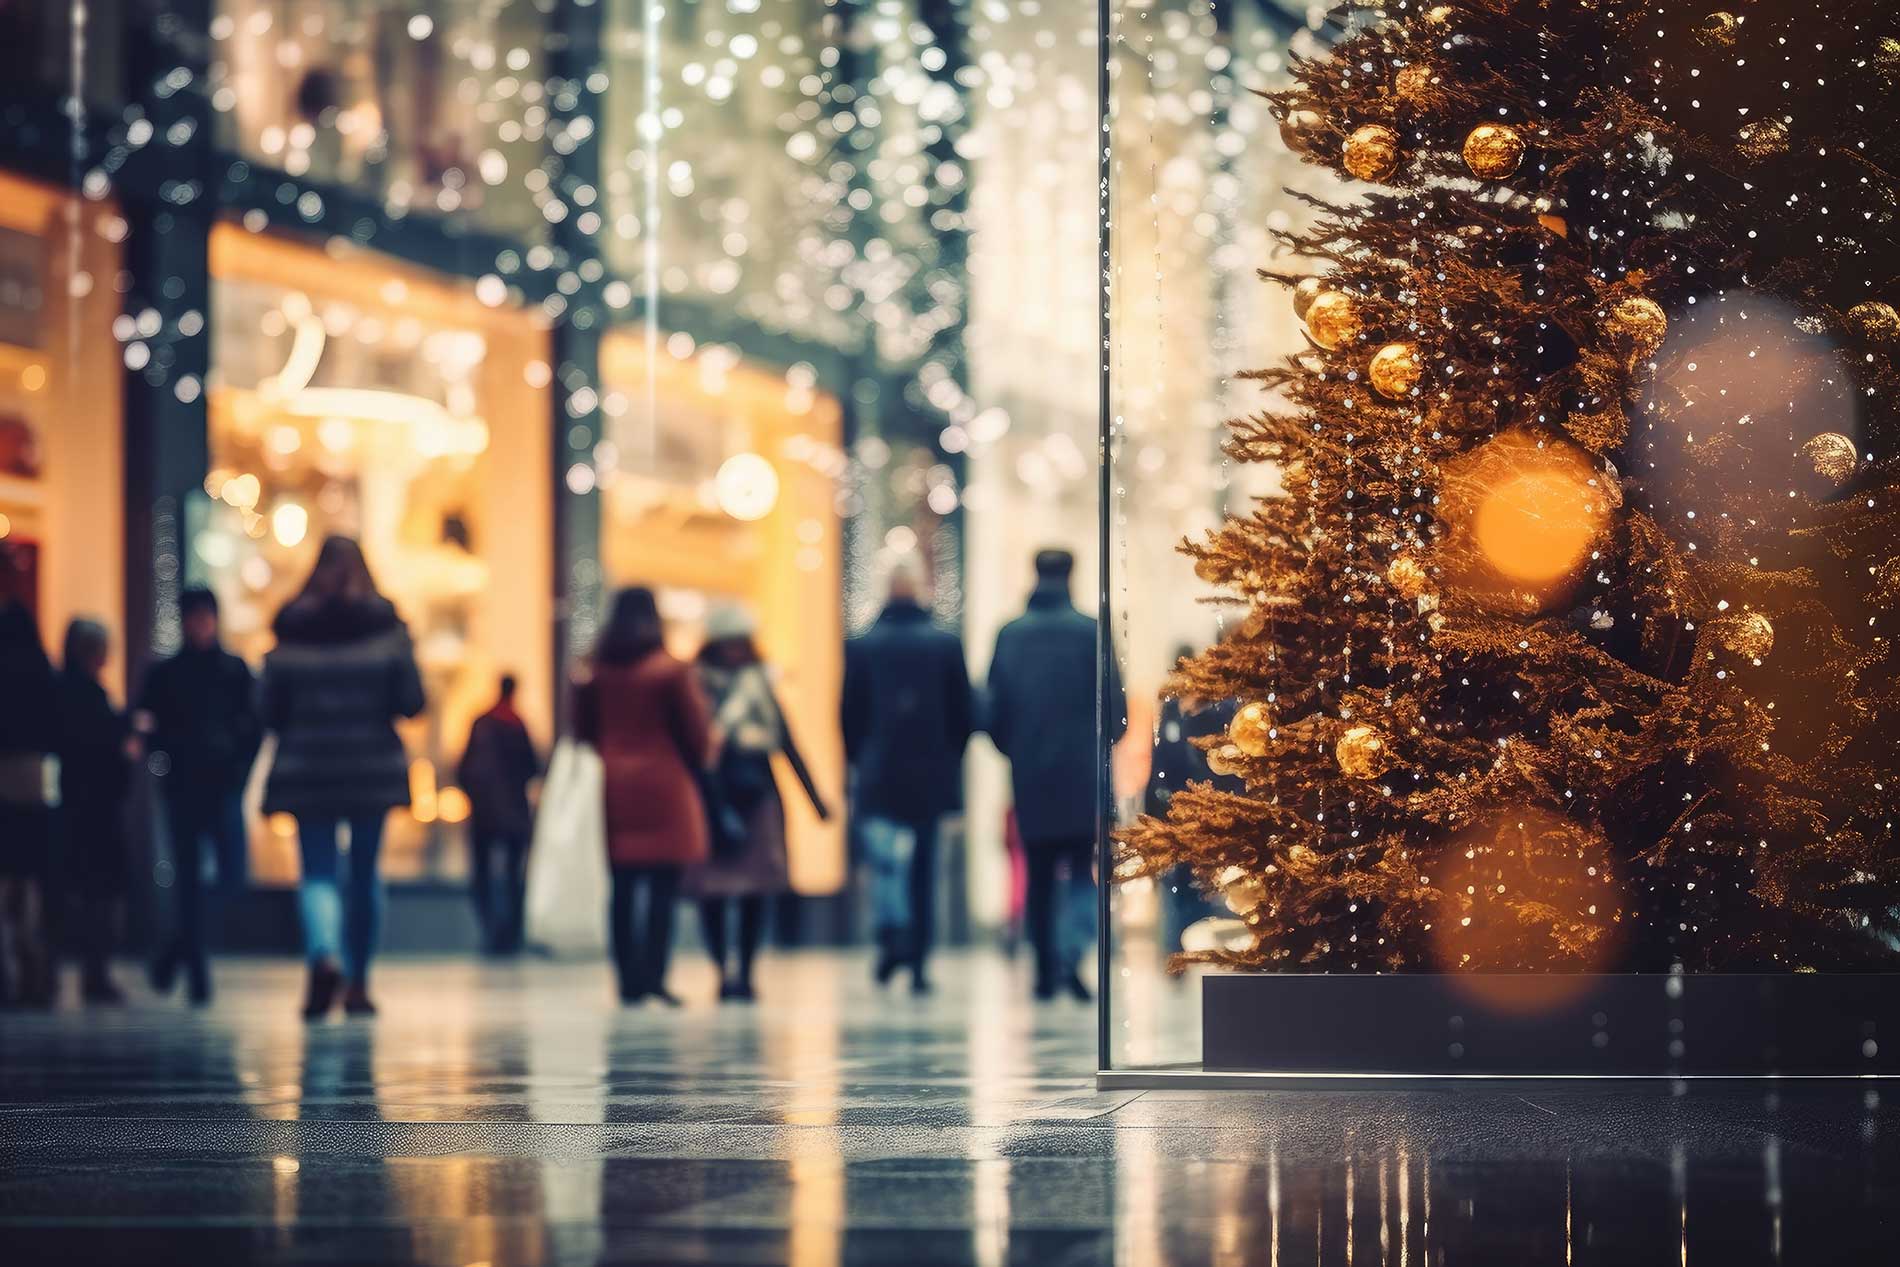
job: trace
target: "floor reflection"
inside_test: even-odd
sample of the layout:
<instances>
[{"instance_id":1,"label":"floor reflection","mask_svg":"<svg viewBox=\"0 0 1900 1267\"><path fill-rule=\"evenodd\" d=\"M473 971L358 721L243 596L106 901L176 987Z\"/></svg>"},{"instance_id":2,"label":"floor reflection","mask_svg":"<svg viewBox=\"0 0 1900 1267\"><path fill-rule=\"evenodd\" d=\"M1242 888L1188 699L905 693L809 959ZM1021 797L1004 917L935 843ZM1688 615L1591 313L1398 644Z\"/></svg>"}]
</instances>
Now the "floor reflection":
<instances>
[{"instance_id":1,"label":"floor reflection","mask_svg":"<svg viewBox=\"0 0 1900 1267\"><path fill-rule=\"evenodd\" d=\"M297 977L290 964L230 964L217 1009L198 1015L147 1000L113 1013L0 1017L0 1260L15 1262L577 1263L1010 1264L1730 1264L1900 1261L1893 1112L1875 1084L1303 1084L1249 1092L1095 1091L1093 1012L1075 1005L1032 1010L1018 966L982 956L944 963L936 997L877 992L855 956L781 956L762 967L759 1007L716 1007L688 964L674 985L690 1002L681 1012L613 1008L599 967L392 962L380 983L381 1018L305 1027L295 1016Z\"/></svg>"}]
</instances>

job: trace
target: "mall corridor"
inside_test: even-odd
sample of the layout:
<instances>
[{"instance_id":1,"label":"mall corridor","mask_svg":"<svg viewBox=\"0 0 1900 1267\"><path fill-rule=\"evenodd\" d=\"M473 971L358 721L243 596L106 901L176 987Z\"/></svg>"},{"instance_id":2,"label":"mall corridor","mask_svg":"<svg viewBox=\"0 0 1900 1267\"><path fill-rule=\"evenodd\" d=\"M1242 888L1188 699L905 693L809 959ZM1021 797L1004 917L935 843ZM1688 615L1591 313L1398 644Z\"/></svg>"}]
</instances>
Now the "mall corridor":
<instances>
[{"instance_id":1,"label":"mall corridor","mask_svg":"<svg viewBox=\"0 0 1900 1267\"><path fill-rule=\"evenodd\" d=\"M195 1013L140 997L122 1011L7 1016L0 1037L8 1100L0 1119L0 1239L7 1261L152 1264L245 1261L352 1264L863 1263L1747 1264L1893 1261L1900 1131L1891 1096L1867 1084L1630 1084L1626 1091L1531 1083L1295 1086L1247 1092L1094 1089L1094 1011L1081 1005L1031 1008L1008 960L979 954L946 959L936 996L876 993L859 957L813 951L764 961L757 1008L712 1005L692 963L676 973L681 1011L613 1008L601 966L395 959L384 975L382 1017L305 1026L295 1015L296 964L261 960L225 965L217 1006Z\"/></svg>"}]
</instances>

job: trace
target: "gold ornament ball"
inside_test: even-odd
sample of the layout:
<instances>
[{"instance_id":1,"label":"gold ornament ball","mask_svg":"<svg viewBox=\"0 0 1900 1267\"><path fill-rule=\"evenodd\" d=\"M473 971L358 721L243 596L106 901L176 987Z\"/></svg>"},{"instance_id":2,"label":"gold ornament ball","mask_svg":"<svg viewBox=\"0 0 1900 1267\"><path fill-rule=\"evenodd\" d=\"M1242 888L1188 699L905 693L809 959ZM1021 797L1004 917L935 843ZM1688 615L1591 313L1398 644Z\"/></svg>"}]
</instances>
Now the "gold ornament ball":
<instances>
[{"instance_id":1,"label":"gold ornament ball","mask_svg":"<svg viewBox=\"0 0 1900 1267\"><path fill-rule=\"evenodd\" d=\"M1386 580L1406 600L1415 600L1427 592L1431 583L1430 576L1424 567L1412 555L1401 555L1393 559L1386 572Z\"/></svg>"},{"instance_id":2,"label":"gold ornament ball","mask_svg":"<svg viewBox=\"0 0 1900 1267\"><path fill-rule=\"evenodd\" d=\"M1304 322L1313 303L1327 289L1324 280L1318 277L1307 277L1300 280L1293 288L1292 299L1293 310L1298 318Z\"/></svg>"},{"instance_id":3,"label":"gold ornament ball","mask_svg":"<svg viewBox=\"0 0 1900 1267\"><path fill-rule=\"evenodd\" d=\"M1381 347L1371 360L1369 374L1371 385L1378 394L1390 400L1401 400L1408 396L1421 380L1423 367L1416 345L1409 343L1392 343Z\"/></svg>"},{"instance_id":4,"label":"gold ornament ball","mask_svg":"<svg viewBox=\"0 0 1900 1267\"><path fill-rule=\"evenodd\" d=\"M1520 134L1511 126L1500 124L1483 124L1472 129L1465 140L1462 153L1465 163L1474 176L1488 180L1503 180L1516 173L1525 152L1525 144Z\"/></svg>"},{"instance_id":5,"label":"gold ornament ball","mask_svg":"<svg viewBox=\"0 0 1900 1267\"><path fill-rule=\"evenodd\" d=\"M1272 715L1264 701L1250 701L1239 708L1230 724L1228 733L1231 743L1243 753L1254 758L1265 757L1270 750L1270 733L1273 727Z\"/></svg>"},{"instance_id":6,"label":"gold ornament ball","mask_svg":"<svg viewBox=\"0 0 1900 1267\"><path fill-rule=\"evenodd\" d=\"M1734 14L1724 11L1709 13L1696 28L1696 34L1699 41L1712 48L1724 49L1733 45L1737 37L1738 22Z\"/></svg>"},{"instance_id":7,"label":"gold ornament ball","mask_svg":"<svg viewBox=\"0 0 1900 1267\"><path fill-rule=\"evenodd\" d=\"M1430 93L1433 73L1428 66L1416 63L1400 68L1394 78L1394 91L1398 97L1409 102L1418 103L1427 99Z\"/></svg>"},{"instance_id":8,"label":"gold ornament ball","mask_svg":"<svg viewBox=\"0 0 1900 1267\"><path fill-rule=\"evenodd\" d=\"M1237 763L1243 755L1235 745L1227 744L1208 752L1206 760L1210 772L1216 775L1228 776L1241 774Z\"/></svg>"},{"instance_id":9,"label":"gold ornament ball","mask_svg":"<svg viewBox=\"0 0 1900 1267\"><path fill-rule=\"evenodd\" d=\"M1737 132L1737 151L1745 158L1752 162L1760 162L1786 153L1789 148L1789 137L1786 125L1779 119L1767 117L1744 126Z\"/></svg>"},{"instance_id":10,"label":"gold ornament ball","mask_svg":"<svg viewBox=\"0 0 1900 1267\"><path fill-rule=\"evenodd\" d=\"M1292 151L1299 154L1311 154L1315 152L1326 127L1324 118L1318 112L1308 109L1296 109L1289 112L1279 125L1279 133L1284 144Z\"/></svg>"},{"instance_id":11,"label":"gold ornament ball","mask_svg":"<svg viewBox=\"0 0 1900 1267\"><path fill-rule=\"evenodd\" d=\"M1384 767L1386 739L1376 728L1361 725L1348 728L1336 742L1335 757L1341 772L1350 778L1367 779L1377 777Z\"/></svg>"},{"instance_id":12,"label":"gold ornament ball","mask_svg":"<svg viewBox=\"0 0 1900 1267\"><path fill-rule=\"evenodd\" d=\"M1209 556L1196 561L1193 569L1197 578L1208 584L1218 584L1224 581L1224 570L1217 559Z\"/></svg>"},{"instance_id":13,"label":"gold ornament ball","mask_svg":"<svg viewBox=\"0 0 1900 1267\"><path fill-rule=\"evenodd\" d=\"M1224 902L1233 914L1243 915L1264 904L1267 899L1266 889L1262 881L1256 877L1248 876L1226 886L1223 891Z\"/></svg>"},{"instance_id":14,"label":"gold ornament ball","mask_svg":"<svg viewBox=\"0 0 1900 1267\"><path fill-rule=\"evenodd\" d=\"M1392 128L1378 124L1365 124L1354 130L1346 139L1343 151L1343 164L1348 173L1360 180L1374 183L1385 181L1398 171L1401 154L1400 136Z\"/></svg>"},{"instance_id":15,"label":"gold ornament ball","mask_svg":"<svg viewBox=\"0 0 1900 1267\"><path fill-rule=\"evenodd\" d=\"M1831 489L1839 489L1852 477L1858 465L1859 455L1851 439L1841 433L1827 432L1813 437L1802 445L1800 452L1818 478L1825 482Z\"/></svg>"},{"instance_id":16,"label":"gold ornament ball","mask_svg":"<svg viewBox=\"0 0 1900 1267\"><path fill-rule=\"evenodd\" d=\"M1775 631L1770 619L1758 612L1748 612L1739 616L1723 618L1718 633L1718 641L1728 650L1749 659L1759 659L1769 654L1774 644Z\"/></svg>"},{"instance_id":17,"label":"gold ornament ball","mask_svg":"<svg viewBox=\"0 0 1900 1267\"><path fill-rule=\"evenodd\" d=\"M1646 358L1654 354L1664 342L1668 327L1667 318L1659 304L1645 296L1633 296L1621 300L1615 304L1610 313L1608 328L1613 338L1626 347L1638 358Z\"/></svg>"},{"instance_id":18,"label":"gold ornament ball","mask_svg":"<svg viewBox=\"0 0 1900 1267\"><path fill-rule=\"evenodd\" d=\"M1887 36L1879 39L1876 44L1873 61L1876 72L1888 86L1900 86L1900 39L1893 36Z\"/></svg>"},{"instance_id":19,"label":"gold ornament ball","mask_svg":"<svg viewBox=\"0 0 1900 1267\"><path fill-rule=\"evenodd\" d=\"M1356 340L1363 329L1363 323L1358 313L1356 303L1350 295L1339 291L1326 291L1315 298L1305 314L1307 329L1316 344L1328 350L1336 350Z\"/></svg>"},{"instance_id":20,"label":"gold ornament ball","mask_svg":"<svg viewBox=\"0 0 1900 1267\"><path fill-rule=\"evenodd\" d=\"M1858 336L1871 342L1889 344L1900 341L1900 315L1891 304L1880 301L1868 301L1854 305L1846 314L1849 325Z\"/></svg>"}]
</instances>

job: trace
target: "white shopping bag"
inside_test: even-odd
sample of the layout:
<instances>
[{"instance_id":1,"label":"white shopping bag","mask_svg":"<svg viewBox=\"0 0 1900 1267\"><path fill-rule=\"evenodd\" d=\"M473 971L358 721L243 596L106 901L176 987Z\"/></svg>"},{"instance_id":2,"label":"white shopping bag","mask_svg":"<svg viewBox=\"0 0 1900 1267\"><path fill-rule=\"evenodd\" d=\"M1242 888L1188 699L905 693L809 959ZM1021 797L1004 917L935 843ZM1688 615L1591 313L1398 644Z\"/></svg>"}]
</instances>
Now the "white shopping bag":
<instances>
[{"instance_id":1,"label":"white shopping bag","mask_svg":"<svg viewBox=\"0 0 1900 1267\"><path fill-rule=\"evenodd\" d=\"M592 746L565 737L558 741L552 754L535 821L527 878L525 939L530 946L561 957L597 957L606 953L609 868L606 854L603 765Z\"/></svg>"}]
</instances>

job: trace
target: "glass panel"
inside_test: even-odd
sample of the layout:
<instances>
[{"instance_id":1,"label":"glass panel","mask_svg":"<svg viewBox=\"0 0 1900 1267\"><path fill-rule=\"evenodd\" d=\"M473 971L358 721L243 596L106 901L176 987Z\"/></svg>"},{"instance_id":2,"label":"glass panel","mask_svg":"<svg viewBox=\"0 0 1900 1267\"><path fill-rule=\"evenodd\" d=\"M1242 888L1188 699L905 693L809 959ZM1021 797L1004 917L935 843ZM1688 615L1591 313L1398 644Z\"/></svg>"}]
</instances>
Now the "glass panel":
<instances>
[{"instance_id":1,"label":"glass panel","mask_svg":"<svg viewBox=\"0 0 1900 1267\"><path fill-rule=\"evenodd\" d=\"M1196 740L1223 729L1234 705L1228 698L1178 695L1167 683L1177 658L1213 645L1233 627L1234 609L1206 602L1216 596L1176 549L1275 487L1271 471L1234 464L1222 451L1225 419L1260 408L1258 388L1238 375L1300 341L1279 297L1255 278L1255 269L1286 258L1271 236L1300 217L1284 186L1317 183L1277 146L1264 101L1245 89L1283 82L1290 49L1316 47L1292 22L1258 6L1202 3L1123 4L1110 2L1110 85L1112 302L1109 573L1112 643L1128 697L1128 735L1114 758L1120 820L1161 813L1183 783L1209 777ZM1184 946L1204 950L1240 931L1224 901L1209 898L1185 867L1170 867L1111 888L1110 1064L1114 1067L1194 1064L1200 1057L1200 968L1171 981L1161 966Z\"/></svg>"},{"instance_id":2,"label":"glass panel","mask_svg":"<svg viewBox=\"0 0 1900 1267\"><path fill-rule=\"evenodd\" d=\"M412 809L391 818L384 872L394 879L438 878L461 871L468 802L451 773L470 721L490 704L501 671L521 677L523 714L546 736L551 702L548 466L545 336L525 314L486 307L464 285L442 282L362 252L334 256L226 226L213 239L214 384L209 397L211 470L189 564L219 594L229 646L255 662L273 645L269 622L303 583L325 534L357 535L383 588L396 602L415 640L430 708L402 729L411 755ZM295 880L294 829L274 819L255 831L255 875L266 884Z\"/></svg>"}]
</instances>

